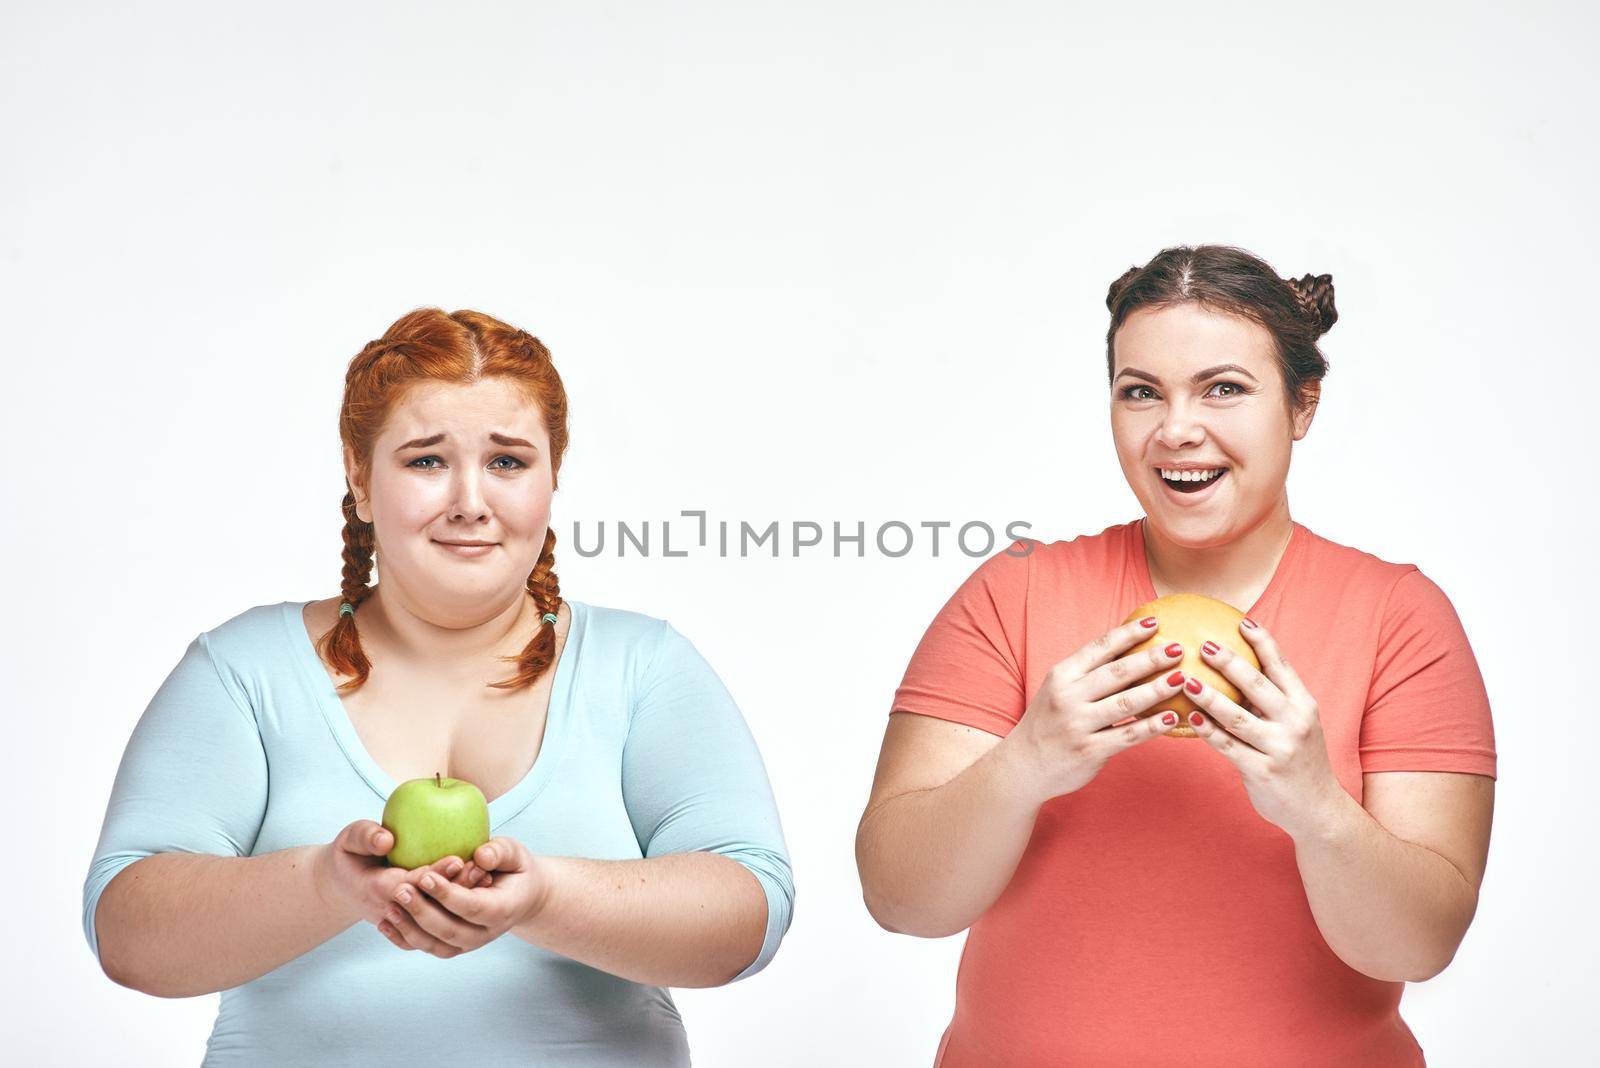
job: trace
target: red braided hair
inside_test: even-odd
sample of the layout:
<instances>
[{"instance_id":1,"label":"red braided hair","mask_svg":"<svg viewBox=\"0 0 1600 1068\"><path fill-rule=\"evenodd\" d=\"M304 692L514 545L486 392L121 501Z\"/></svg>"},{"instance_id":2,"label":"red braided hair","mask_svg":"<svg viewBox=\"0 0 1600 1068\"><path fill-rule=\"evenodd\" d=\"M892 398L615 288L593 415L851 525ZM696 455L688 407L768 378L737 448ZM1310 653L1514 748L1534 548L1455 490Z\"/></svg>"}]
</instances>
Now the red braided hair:
<instances>
[{"instance_id":1,"label":"red braided hair","mask_svg":"<svg viewBox=\"0 0 1600 1068\"><path fill-rule=\"evenodd\" d=\"M537 338L487 315L465 310L448 314L437 308L422 308L400 318L352 359L347 371L339 428L342 442L356 459L358 481L365 484L370 474L374 445L392 407L410 386L423 382L469 385L488 378L510 379L539 408L549 435L552 488L558 485L559 467L568 442L566 393L547 349ZM370 595L375 543L374 527L357 516L354 495L348 485L344 500L342 599L357 609L340 615L332 629L317 639L316 650L330 666L353 678L337 687L341 695L358 689L369 677L370 664L362 649L356 617L360 604ZM514 689L534 684L549 668L555 655L555 625L544 619L530 642L515 659L517 671L512 678L489 684L493 688ZM558 614L562 600L554 563L555 531L551 528L525 587L540 614Z\"/></svg>"}]
</instances>

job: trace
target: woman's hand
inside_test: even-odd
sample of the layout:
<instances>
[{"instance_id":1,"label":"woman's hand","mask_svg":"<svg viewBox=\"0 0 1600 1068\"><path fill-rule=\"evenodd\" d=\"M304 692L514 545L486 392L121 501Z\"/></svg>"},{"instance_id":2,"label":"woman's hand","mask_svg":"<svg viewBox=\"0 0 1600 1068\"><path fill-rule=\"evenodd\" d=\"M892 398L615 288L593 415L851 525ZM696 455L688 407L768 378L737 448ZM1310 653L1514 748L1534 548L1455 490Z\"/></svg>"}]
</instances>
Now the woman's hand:
<instances>
[{"instance_id":1,"label":"woman's hand","mask_svg":"<svg viewBox=\"0 0 1600 1068\"><path fill-rule=\"evenodd\" d=\"M431 871L466 880L466 868L458 857L448 856L430 866L408 869L389 866L385 858L394 845L393 834L377 822L363 819L347 825L332 842L322 847L313 860L313 879L323 900L337 913L376 924L380 923L396 889L405 884L414 885L422 875Z\"/></svg>"},{"instance_id":2,"label":"woman's hand","mask_svg":"<svg viewBox=\"0 0 1600 1068\"><path fill-rule=\"evenodd\" d=\"M1202 648L1202 658L1215 667L1250 701L1251 712L1192 677L1186 686L1189 698L1206 712L1189 714L1194 730L1238 768L1253 808L1265 819L1297 838L1317 827L1347 799L1332 769L1320 723L1318 705L1265 629L1249 620L1239 626L1266 672L1265 676L1230 649L1208 641Z\"/></svg>"},{"instance_id":3,"label":"woman's hand","mask_svg":"<svg viewBox=\"0 0 1600 1068\"><path fill-rule=\"evenodd\" d=\"M1177 642L1116 659L1117 655L1149 637L1158 624L1154 616L1124 624L1097 638L1052 667L1018 724L1002 744L1019 745L1029 765L1036 769L1043 799L1070 793L1089 783L1111 756L1177 726L1176 712L1123 722L1179 692L1185 679L1180 672L1166 670L1180 662L1184 651ZM1130 687L1128 683L1148 677L1154 672L1161 673L1155 679Z\"/></svg>"},{"instance_id":4,"label":"woman's hand","mask_svg":"<svg viewBox=\"0 0 1600 1068\"><path fill-rule=\"evenodd\" d=\"M479 948L537 915L548 899L549 879L537 859L515 838L497 837L477 849L461 880L453 882L436 874L423 873L417 884L421 892L409 886L396 886L386 920L398 934L398 946L423 950L445 959ZM473 883L481 876L484 884L473 889Z\"/></svg>"}]
</instances>

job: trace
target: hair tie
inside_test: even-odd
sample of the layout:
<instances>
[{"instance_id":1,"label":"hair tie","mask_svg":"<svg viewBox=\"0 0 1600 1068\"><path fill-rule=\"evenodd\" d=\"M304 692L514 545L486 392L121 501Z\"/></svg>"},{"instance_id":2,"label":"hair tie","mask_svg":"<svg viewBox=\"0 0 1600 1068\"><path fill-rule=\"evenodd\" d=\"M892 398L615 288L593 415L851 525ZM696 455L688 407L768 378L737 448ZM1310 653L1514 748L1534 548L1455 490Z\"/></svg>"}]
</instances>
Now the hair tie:
<instances>
[{"instance_id":1,"label":"hair tie","mask_svg":"<svg viewBox=\"0 0 1600 1068\"><path fill-rule=\"evenodd\" d=\"M339 612L340 616L349 615L354 615L354 605L348 602L342 602Z\"/></svg>"},{"instance_id":2,"label":"hair tie","mask_svg":"<svg viewBox=\"0 0 1600 1068\"><path fill-rule=\"evenodd\" d=\"M558 622L558 616L554 613L546 613L542 616L543 621L555 624Z\"/></svg>"}]
</instances>

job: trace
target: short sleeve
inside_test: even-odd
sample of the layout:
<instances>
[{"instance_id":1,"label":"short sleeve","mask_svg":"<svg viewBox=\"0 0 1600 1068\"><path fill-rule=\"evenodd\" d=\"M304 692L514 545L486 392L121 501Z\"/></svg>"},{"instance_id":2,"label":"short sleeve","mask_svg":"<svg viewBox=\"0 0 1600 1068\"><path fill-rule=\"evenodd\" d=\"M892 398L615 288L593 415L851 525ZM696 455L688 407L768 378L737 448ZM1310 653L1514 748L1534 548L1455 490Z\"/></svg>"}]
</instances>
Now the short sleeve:
<instances>
[{"instance_id":1,"label":"short sleeve","mask_svg":"<svg viewBox=\"0 0 1600 1068\"><path fill-rule=\"evenodd\" d=\"M664 620L641 678L621 761L624 804L645 857L704 851L728 857L743 865L759 881L767 900L766 930L758 956L732 982L754 975L771 961L791 922L795 888L776 805L760 752L733 698L698 650Z\"/></svg>"},{"instance_id":2,"label":"short sleeve","mask_svg":"<svg viewBox=\"0 0 1600 1068\"><path fill-rule=\"evenodd\" d=\"M199 635L191 644L157 691L131 733L112 788L98 844L83 887L82 921L89 948L100 958L95 918L100 896L118 873L138 860L162 852L208 853L223 856L245 856L253 849L265 812L268 788L267 764L258 727L244 695L229 689L213 659L205 635Z\"/></svg>"},{"instance_id":3,"label":"short sleeve","mask_svg":"<svg viewBox=\"0 0 1600 1068\"><path fill-rule=\"evenodd\" d=\"M1445 593L1418 569L1404 573L1390 591L1383 611L1375 665L1361 726L1359 752L1363 772L1406 771L1444 771L1496 776L1496 756L1490 707L1481 673L1461 622Z\"/></svg>"},{"instance_id":4,"label":"short sleeve","mask_svg":"<svg viewBox=\"0 0 1600 1068\"><path fill-rule=\"evenodd\" d=\"M911 712L960 723L1003 737L1019 722L1027 703L1023 657L1026 613L1032 557L1023 543L1019 542L983 562L953 594L930 624L914 652L892 702L891 711Z\"/></svg>"}]
</instances>

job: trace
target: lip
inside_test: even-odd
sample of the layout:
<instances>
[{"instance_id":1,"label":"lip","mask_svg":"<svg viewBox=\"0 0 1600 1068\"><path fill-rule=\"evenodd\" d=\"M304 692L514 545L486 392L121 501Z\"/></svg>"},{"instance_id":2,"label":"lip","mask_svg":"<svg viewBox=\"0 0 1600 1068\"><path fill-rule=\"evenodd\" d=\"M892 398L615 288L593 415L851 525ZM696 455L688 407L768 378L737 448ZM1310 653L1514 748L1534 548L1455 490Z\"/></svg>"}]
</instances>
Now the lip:
<instances>
[{"instance_id":1,"label":"lip","mask_svg":"<svg viewBox=\"0 0 1600 1068\"><path fill-rule=\"evenodd\" d=\"M497 547L497 543L475 544L465 544L444 542L435 540L434 544L456 555L469 558L482 556L488 554L493 548Z\"/></svg>"},{"instance_id":2,"label":"lip","mask_svg":"<svg viewBox=\"0 0 1600 1068\"><path fill-rule=\"evenodd\" d=\"M1202 489L1188 493L1182 493L1172 488L1161 476L1158 470L1153 473L1160 486L1164 498L1175 505L1182 507L1193 507L1204 503L1217 492L1217 486L1231 476L1232 470L1230 466L1225 474L1213 480ZM1193 469L1191 468L1175 468L1179 470Z\"/></svg>"}]
</instances>

